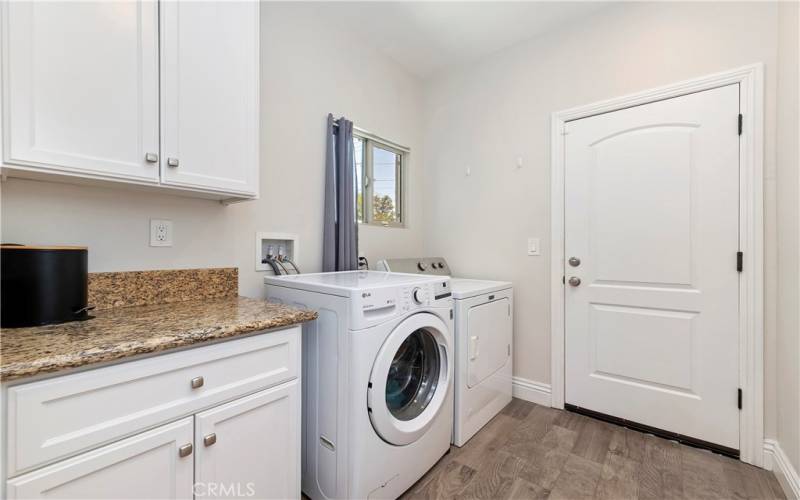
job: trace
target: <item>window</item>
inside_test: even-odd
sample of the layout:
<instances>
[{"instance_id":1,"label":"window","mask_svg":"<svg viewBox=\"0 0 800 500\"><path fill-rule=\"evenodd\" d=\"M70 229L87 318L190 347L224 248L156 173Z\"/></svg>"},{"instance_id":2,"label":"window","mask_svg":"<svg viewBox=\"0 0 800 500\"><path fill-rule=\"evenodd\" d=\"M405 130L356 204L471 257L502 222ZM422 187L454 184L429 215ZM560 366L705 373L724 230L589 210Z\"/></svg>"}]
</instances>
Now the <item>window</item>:
<instances>
[{"instance_id":1,"label":"window","mask_svg":"<svg viewBox=\"0 0 800 500\"><path fill-rule=\"evenodd\" d=\"M357 219L359 223L386 226L403 227L405 222L403 212L403 172L405 155L404 151L372 137L367 137L354 133L353 137L357 187Z\"/></svg>"}]
</instances>

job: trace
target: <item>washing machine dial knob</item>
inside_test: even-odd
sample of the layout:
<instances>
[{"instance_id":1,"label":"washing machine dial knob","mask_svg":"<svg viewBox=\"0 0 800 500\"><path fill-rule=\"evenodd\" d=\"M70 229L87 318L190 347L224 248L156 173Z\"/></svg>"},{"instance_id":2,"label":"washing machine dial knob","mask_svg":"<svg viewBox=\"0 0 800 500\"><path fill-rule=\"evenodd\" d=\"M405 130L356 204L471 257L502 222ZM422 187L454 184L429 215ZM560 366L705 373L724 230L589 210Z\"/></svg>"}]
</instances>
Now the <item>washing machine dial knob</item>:
<instances>
[{"instance_id":1,"label":"washing machine dial knob","mask_svg":"<svg viewBox=\"0 0 800 500\"><path fill-rule=\"evenodd\" d=\"M424 271L427 269L427 265L423 262L422 261L418 262L417 266L420 271Z\"/></svg>"},{"instance_id":2,"label":"washing machine dial knob","mask_svg":"<svg viewBox=\"0 0 800 500\"><path fill-rule=\"evenodd\" d=\"M415 288L412 293L412 296L414 300L417 304L422 304L425 300L425 295L424 291L420 288Z\"/></svg>"}]
</instances>

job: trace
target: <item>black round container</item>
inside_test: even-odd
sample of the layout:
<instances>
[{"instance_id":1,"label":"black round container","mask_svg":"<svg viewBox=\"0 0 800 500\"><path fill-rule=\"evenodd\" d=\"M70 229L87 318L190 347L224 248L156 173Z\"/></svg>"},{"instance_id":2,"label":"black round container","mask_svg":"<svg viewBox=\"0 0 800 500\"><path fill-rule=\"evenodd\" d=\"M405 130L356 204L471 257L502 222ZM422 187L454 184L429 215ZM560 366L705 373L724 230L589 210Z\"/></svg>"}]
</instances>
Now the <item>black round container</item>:
<instances>
[{"instance_id":1,"label":"black round container","mask_svg":"<svg viewBox=\"0 0 800 500\"><path fill-rule=\"evenodd\" d=\"M88 251L86 247L36 246L12 245L3 244L0 248L0 281L2 281L0 319L0 326L4 328L34 326L88 319Z\"/></svg>"}]
</instances>

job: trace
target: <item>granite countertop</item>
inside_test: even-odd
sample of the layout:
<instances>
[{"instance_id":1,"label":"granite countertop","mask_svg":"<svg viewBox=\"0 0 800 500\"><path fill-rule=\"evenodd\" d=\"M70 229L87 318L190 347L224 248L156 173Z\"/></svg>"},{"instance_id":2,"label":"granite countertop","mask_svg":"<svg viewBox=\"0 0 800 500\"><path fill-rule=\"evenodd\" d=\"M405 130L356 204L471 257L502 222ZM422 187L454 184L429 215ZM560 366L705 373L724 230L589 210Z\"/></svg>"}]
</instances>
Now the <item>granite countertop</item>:
<instances>
[{"instance_id":1,"label":"granite countertop","mask_svg":"<svg viewBox=\"0 0 800 500\"><path fill-rule=\"evenodd\" d=\"M244 297L228 297L211 300L195 300L175 303L114 308L96 311L94 319L39 327L4 329L0 332L0 380L7 381L117 360L132 356L159 352L204 342L232 337L256 331L293 325L316 319L316 312Z\"/></svg>"}]
</instances>

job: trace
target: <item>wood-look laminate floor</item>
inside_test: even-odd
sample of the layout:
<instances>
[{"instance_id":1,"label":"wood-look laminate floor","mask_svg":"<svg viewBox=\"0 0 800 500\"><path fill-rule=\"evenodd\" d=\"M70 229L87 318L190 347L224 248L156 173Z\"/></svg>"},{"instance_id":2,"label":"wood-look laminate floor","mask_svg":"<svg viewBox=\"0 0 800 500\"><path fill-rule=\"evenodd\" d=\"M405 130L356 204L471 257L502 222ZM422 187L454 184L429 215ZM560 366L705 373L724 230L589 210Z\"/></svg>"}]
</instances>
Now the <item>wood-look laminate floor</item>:
<instances>
[{"instance_id":1,"label":"wood-look laminate floor","mask_svg":"<svg viewBox=\"0 0 800 500\"><path fill-rule=\"evenodd\" d=\"M583 416L515 399L462 448L453 447L426 475L404 494L403 499L485 498L490 499L580 499L585 498L608 499L785 499L779 484L772 473L729 458Z\"/></svg>"}]
</instances>

